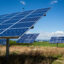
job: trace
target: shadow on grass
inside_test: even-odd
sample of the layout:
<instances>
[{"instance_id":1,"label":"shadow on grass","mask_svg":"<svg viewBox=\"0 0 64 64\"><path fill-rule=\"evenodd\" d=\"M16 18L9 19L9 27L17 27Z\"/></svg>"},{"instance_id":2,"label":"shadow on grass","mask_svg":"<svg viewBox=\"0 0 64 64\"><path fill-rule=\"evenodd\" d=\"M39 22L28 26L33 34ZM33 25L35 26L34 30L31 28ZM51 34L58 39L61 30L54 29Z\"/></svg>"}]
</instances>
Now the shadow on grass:
<instances>
[{"instance_id":1,"label":"shadow on grass","mask_svg":"<svg viewBox=\"0 0 64 64\"><path fill-rule=\"evenodd\" d=\"M25 53L18 55L14 53L14 54L9 55L9 56L8 60L5 56L0 56L0 64L52 64L53 61L57 59L58 58L49 57L41 56L41 55L37 53L34 55L30 54L32 53L28 54L25 54Z\"/></svg>"}]
</instances>

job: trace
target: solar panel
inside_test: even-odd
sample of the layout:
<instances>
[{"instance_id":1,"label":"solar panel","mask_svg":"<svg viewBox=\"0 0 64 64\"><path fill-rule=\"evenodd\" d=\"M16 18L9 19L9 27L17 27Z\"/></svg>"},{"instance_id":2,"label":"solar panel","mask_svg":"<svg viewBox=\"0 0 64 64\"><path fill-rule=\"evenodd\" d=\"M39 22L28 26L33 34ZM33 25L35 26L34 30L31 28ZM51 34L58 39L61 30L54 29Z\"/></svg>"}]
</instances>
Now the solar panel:
<instances>
[{"instance_id":1,"label":"solar panel","mask_svg":"<svg viewBox=\"0 0 64 64\"><path fill-rule=\"evenodd\" d=\"M0 39L0 45L6 45L6 39Z\"/></svg>"},{"instance_id":2,"label":"solar panel","mask_svg":"<svg viewBox=\"0 0 64 64\"><path fill-rule=\"evenodd\" d=\"M10 37L21 36L23 34L35 24L43 15L44 17L44 14L50 9L48 8L43 8L45 9L40 9L28 11L16 13L6 15L2 15L6 17L0 18L0 37L6 36L4 37Z\"/></svg>"},{"instance_id":3,"label":"solar panel","mask_svg":"<svg viewBox=\"0 0 64 64\"><path fill-rule=\"evenodd\" d=\"M17 40L17 43L33 43L39 34L25 34Z\"/></svg>"},{"instance_id":4,"label":"solar panel","mask_svg":"<svg viewBox=\"0 0 64 64\"><path fill-rule=\"evenodd\" d=\"M51 37L50 42L51 43L64 43L64 37Z\"/></svg>"}]
</instances>

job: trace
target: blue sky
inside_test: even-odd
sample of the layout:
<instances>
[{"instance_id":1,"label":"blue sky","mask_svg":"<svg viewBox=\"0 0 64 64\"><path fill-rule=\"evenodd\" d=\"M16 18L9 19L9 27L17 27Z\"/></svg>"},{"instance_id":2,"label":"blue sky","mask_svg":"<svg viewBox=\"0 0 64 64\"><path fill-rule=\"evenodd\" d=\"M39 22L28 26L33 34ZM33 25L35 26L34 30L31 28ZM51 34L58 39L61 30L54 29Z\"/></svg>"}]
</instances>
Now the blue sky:
<instances>
[{"instance_id":1,"label":"blue sky","mask_svg":"<svg viewBox=\"0 0 64 64\"><path fill-rule=\"evenodd\" d=\"M9 13L18 12L22 11L23 6L25 9L26 10L36 9L40 8L44 8L51 7L51 9L47 12L47 16L42 18L43 19L39 19L41 20L36 24L34 29L33 29L28 32L35 32L36 34L36 32L40 33L39 39L40 38L46 39L49 38L50 35L48 34L53 34L51 33L56 34L56 33L61 34L61 32L63 36L64 32L64 0L0 0L0 15Z\"/></svg>"}]
</instances>

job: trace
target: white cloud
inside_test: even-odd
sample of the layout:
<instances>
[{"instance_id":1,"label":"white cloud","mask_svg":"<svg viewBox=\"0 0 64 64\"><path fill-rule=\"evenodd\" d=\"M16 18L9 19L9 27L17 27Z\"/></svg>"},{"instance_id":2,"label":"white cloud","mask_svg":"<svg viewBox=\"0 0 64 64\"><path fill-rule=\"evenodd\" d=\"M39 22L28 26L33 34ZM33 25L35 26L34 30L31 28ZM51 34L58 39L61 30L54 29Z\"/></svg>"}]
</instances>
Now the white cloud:
<instances>
[{"instance_id":1,"label":"white cloud","mask_svg":"<svg viewBox=\"0 0 64 64\"><path fill-rule=\"evenodd\" d=\"M52 0L50 4L57 4L58 2L58 0Z\"/></svg>"},{"instance_id":2,"label":"white cloud","mask_svg":"<svg viewBox=\"0 0 64 64\"><path fill-rule=\"evenodd\" d=\"M23 5L25 5L27 4L23 1L21 1L19 2Z\"/></svg>"},{"instance_id":3,"label":"white cloud","mask_svg":"<svg viewBox=\"0 0 64 64\"><path fill-rule=\"evenodd\" d=\"M54 36L58 36L56 37L60 36L64 36L64 32L62 31L58 31L54 32L50 32L52 33L46 32L41 32L37 39L49 39Z\"/></svg>"},{"instance_id":4,"label":"white cloud","mask_svg":"<svg viewBox=\"0 0 64 64\"><path fill-rule=\"evenodd\" d=\"M57 32L52 32L53 36L64 36L64 32L62 31L55 31Z\"/></svg>"}]
</instances>

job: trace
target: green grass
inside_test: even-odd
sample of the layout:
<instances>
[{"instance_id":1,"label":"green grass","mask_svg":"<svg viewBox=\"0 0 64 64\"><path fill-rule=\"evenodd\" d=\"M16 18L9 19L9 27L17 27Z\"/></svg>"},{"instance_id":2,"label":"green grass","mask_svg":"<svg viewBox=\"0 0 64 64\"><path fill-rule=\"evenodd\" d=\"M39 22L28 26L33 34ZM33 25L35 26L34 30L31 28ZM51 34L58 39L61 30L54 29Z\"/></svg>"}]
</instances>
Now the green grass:
<instances>
[{"instance_id":1,"label":"green grass","mask_svg":"<svg viewBox=\"0 0 64 64\"><path fill-rule=\"evenodd\" d=\"M48 46L53 47L57 47L57 44L52 44L48 42L34 42L33 45L36 46L46 46L47 47ZM58 47L64 47L64 43L60 43L59 42Z\"/></svg>"},{"instance_id":2,"label":"green grass","mask_svg":"<svg viewBox=\"0 0 64 64\"><path fill-rule=\"evenodd\" d=\"M33 45L36 46L45 46L48 47L46 46L53 47L57 47L57 44L52 44L48 42L34 42ZM58 47L64 47L64 43L58 43Z\"/></svg>"},{"instance_id":3,"label":"green grass","mask_svg":"<svg viewBox=\"0 0 64 64\"><path fill-rule=\"evenodd\" d=\"M16 41L14 41L10 40L9 42L11 46L12 45L16 44Z\"/></svg>"},{"instance_id":4,"label":"green grass","mask_svg":"<svg viewBox=\"0 0 64 64\"><path fill-rule=\"evenodd\" d=\"M23 43L19 44L15 42L17 41L14 41L10 40L10 45L14 45L27 46L38 46L51 47L57 47L57 44L52 44L48 42L35 42L31 44L32 43L28 44ZM64 43L60 43L59 42L58 47L64 47Z\"/></svg>"}]
</instances>

